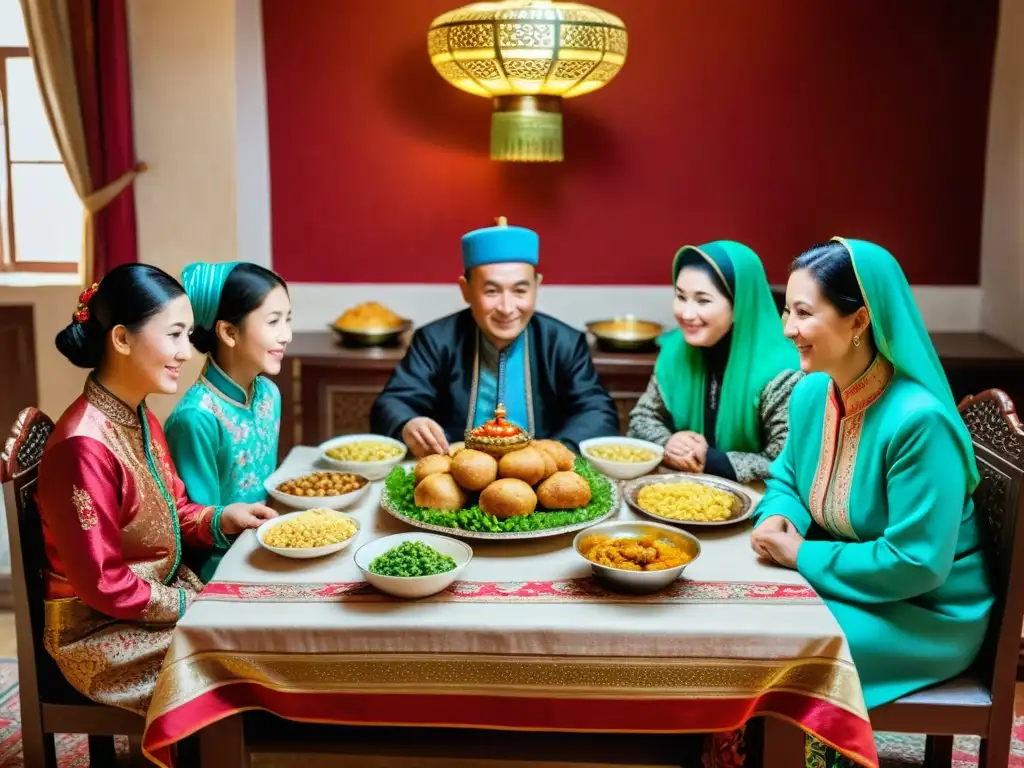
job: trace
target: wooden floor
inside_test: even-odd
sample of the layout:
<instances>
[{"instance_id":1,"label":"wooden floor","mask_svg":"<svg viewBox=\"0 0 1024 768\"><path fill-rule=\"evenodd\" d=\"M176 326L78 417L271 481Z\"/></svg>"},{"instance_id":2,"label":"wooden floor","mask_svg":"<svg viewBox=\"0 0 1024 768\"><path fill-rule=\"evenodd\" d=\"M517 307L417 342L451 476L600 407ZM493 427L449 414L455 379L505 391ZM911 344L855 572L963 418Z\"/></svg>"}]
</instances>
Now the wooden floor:
<instances>
[{"instance_id":1,"label":"wooden floor","mask_svg":"<svg viewBox=\"0 0 1024 768\"><path fill-rule=\"evenodd\" d=\"M442 760L427 758L376 758L368 757L350 758L345 759L346 768L449 768L509 768L514 764L504 760ZM337 757L328 755L318 756L312 755L258 754L252 758L252 768L324 768L337 765ZM0 658L15 658L17 654L14 615L9 611L0 611ZM1024 683L1018 683L1016 691L1016 710L1019 715L1024 713ZM545 768L559 768L568 764L553 761L536 764ZM588 768L578 763L573 763L571 768ZM147 764L143 761L135 764ZM594 768L599 768L598 764L594 764Z\"/></svg>"}]
</instances>

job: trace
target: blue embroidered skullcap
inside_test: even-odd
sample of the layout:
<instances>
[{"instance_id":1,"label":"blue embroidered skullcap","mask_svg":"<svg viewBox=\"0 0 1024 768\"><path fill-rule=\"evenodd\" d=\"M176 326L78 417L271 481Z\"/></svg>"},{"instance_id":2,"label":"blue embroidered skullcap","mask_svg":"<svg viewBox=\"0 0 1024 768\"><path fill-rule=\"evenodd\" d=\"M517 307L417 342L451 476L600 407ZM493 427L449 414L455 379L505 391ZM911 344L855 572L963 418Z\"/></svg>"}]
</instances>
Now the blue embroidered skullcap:
<instances>
[{"instance_id":1,"label":"blue embroidered skullcap","mask_svg":"<svg viewBox=\"0 0 1024 768\"><path fill-rule=\"evenodd\" d=\"M514 226L508 226L505 217L500 217L496 226L474 230L463 236L461 240L464 270L468 270L481 265L512 262L526 263L536 267L539 259L539 235L531 229Z\"/></svg>"},{"instance_id":2,"label":"blue embroidered skullcap","mask_svg":"<svg viewBox=\"0 0 1024 768\"><path fill-rule=\"evenodd\" d=\"M182 283L193 309L195 327L213 329L224 286L231 272L240 262L215 263L195 262L185 267L182 273Z\"/></svg>"}]
</instances>

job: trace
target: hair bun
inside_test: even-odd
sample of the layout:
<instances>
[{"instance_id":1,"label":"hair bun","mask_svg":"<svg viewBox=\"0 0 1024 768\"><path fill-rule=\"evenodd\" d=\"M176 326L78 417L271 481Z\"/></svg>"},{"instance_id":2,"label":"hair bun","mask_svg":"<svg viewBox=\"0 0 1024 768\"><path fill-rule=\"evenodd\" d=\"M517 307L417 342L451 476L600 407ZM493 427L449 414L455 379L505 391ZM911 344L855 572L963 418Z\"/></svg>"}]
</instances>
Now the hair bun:
<instances>
[{"instance_id":1,"label":"hair bun","mask_svg":"<svg viewBox=\"0 0 1024 768\"><path fill-rule=\"evenodd\" d=\"M216 332L212 329L199 326L195 326L190 335L190 340L195 349L202 354L211 354L216 349L217 343L217 339Z\"/></svg>"},{"instance_id":2,"label":"hair bun","mask_svg":"<svg viewBox=\"0 0 1024 768\"><path fill-rule=\"evenodd\" d=\"M85 322L74 321L58 333L55 339L56 348L75 366L88 369L93 369L98 367L103 357L106 335L98 320L91 318Z\"/></svg>"}]
</instances>

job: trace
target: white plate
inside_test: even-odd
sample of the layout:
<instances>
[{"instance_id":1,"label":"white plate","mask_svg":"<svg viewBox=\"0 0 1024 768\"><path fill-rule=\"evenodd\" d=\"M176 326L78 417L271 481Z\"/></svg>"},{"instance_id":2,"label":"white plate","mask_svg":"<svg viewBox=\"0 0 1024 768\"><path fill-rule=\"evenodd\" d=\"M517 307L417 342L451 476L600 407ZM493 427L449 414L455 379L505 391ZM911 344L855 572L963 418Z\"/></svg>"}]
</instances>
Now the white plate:
<instances>
[{"instance_id":1,"label":"white plate","mask_svg":"<svg viewBox=\"0 0 1024 768\"><path fill-rule=\"evenodd\" d=\"M583 455L598 471L615 480L631 480L649 473L661 463L664 455L664 448L652 442L633 438L609 436L589 439L580 442L580 450ZM654 458L645 462L622 462L612 461L595 456L590 452L592 448L604 445L621 445L644 449L654 454Z\"/></svg>"},{"instance_id":2,"label":"white plate","mask_svg":"<svg viewBox=\"0 0 1024 768\"><path fill-rule=\"evenodd\" d=\"M436 594L449 586L472 559L473 551L469 545L454 538L434 534L413 532L392 535L374 540L360 547L354 555L354 562L366 580L382 592L398 597L414 599ZM434 575L415 577L404 577L380 575L369 571L369 566L375 558L407 541L416 541L424 543L442 554L452 557L456 563L455 569Z\"/></svg>"},{"instance_id":3,"label":"white plate","mask_svg":"<svg viewBox=\"0 0 1024 768\"><path fill-rule=\"evenodd\" d=\"M318 448L320 455L320 460L326 465L336 470L358 474L373 480L383 479L396 466L404 460L407 453L407 446L403 443L386 436L371 434L355 434L337 437L322 443ZM349 461L333 459L327 455L327 450L352 442L379 442L386 443L400 449L401 453L394 458L382 461L372 462Z\"/></svg>"},{"instance_id":4,"label":"white plate","mask_svg":"<svg viewBox=\"0 0 1024 768\"><path fill-rule=\"evenodd\" d=\"M265 489L269 496L284 505L293 509L302 510L325 508L337 510L350 507L357 503L367 492L370 486L370 480L364 475L360 475L367 481L358 490L345 494L332 496L314 497L297 496L278 491L277 486L286 481L295 479L315 472L338 471L312 467L300 471L296 470L285 472L279 470L270 476L264 483ZM360 474L355 471L350 474Z\"/></svg>"},{"instance_id":5,"label":"white plate","mask_svg":"<svg viewBox=\"0 0 1024 768\"><path fill-rule=\"evenodd\" d=\"M335 515L352 521L356 527L355 533L344 541L324 546L307 548L281 548L271 546L265 543L264 537L268 531L285 521L303 513L303 511L288 513L267 521L260 525L256 532L259 544L268 550L282 556L295 559L309 559L329 555L344 549L358 536L361 529L358 520L344 513L331 510Z\"/></svg>"}]
</instances>

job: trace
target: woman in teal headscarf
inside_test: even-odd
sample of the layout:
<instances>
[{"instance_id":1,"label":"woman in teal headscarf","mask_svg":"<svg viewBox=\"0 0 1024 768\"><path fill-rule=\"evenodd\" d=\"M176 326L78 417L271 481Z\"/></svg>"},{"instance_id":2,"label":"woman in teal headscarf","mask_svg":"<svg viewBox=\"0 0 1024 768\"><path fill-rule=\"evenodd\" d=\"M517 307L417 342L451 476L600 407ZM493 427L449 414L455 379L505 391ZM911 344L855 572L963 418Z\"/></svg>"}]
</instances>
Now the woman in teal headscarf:
<instances>
[{"instance_id":1,"label":"woman in teal headscarf","mask_svg":"<svg viewBox=\"0 0 1024 768\"><path fill-rule=\"evenodd\" d=\"M826 602L847 636L869 710L965 671L983 643L993 599L987 579L971 495L979 481L971 438L957 411L952 394L900 266L886 250L868 241L836 239L811 249L796 259L788 285L786 335L796 343L803 371L810 372L792 392L789 432L794 435L772 467L767 491L757 509L752 544L758 554L801 573ZM844 764L844 759L811 742L807 751L823 766Z\"/></svg>"},{"instance_id":2,"label":"woman in teal headscarf","mask_svg":"<svg viewBox=\"0 0 1024 768\"><path fill-rule=\"evenodd\" d=\"M263 484L276 467L281 408L280 391L267 376L280 373L285 348L291 340L291 306L286 284L277 274L263 267L246 262L200 263L187 265L181 279L194 313L193 347L209 356L198 381L185 393L165 425L169 449L190 497L201 503L217 506L235 502L264 502L266 494ZM211 579L225 549L188 552L193 568L205 583Z\"/></svg>"},{"instance_id":3,"label":"woman in teal headscarf","mask_svg":"<svg viewBox=\"0 0 1024 768\"><path fill-rule=\"evenodd\" d=\"M704 472L744 482L765 478L771 461L781 452L788 431L787 406L790 394L799 377L797 353L783 335L782 324L759 257L744 244L725 240L680 248L673 261L674 313L680 327L665 335L649 386L630 414L629 435L665 446L665 464L684 471Z\"/></svg>"}]
</instances>

